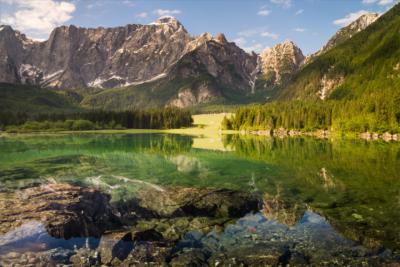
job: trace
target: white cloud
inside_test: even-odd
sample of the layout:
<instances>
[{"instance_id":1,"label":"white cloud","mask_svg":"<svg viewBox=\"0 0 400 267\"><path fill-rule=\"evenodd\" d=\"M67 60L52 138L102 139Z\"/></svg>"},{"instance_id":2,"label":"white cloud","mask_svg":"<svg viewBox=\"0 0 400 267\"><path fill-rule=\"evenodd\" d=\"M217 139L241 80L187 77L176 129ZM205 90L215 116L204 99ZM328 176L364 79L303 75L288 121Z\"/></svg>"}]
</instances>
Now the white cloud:
<instances>
[{"instance_id":1,"label":"white cloud","mask_svg":"<svg viewBox=\"0 0 400 267\"><path fill-rule=\"evenodd\" d=\"M293 30L297 32L304 32L307 30L303 28L294 28Z\"/></svg>"},{"instance_id":2,"label":"white cloud","mask_svg":"<svg viewBox=\"0 0 400 267\"><path fill-rule=\"evenodd\" d=\"M259 43L255 42L254 42L250 45L246 44L248 43L246 39L242 37L240 37L238 38L233 40L236 44L237 45L247 52L250 53L253 51L259 52L263 47L263 45Z\"/></svg>"},{"instance_id":3,"label":"white cloud","mask_svg":"<svg viewBox=\"0 0 400 267\"><path fill-rule=\"evenodd\" d=\"M53 30L53 28L61 25L72 18L72 15L76 8L74 4L66 1L44 0L0 0L0 2L11 5L16 8L12 13L4 14L6 13L1 14L0 24L7 24L12 26L12 27L36 38L42 38Z\"/></svg>"},{"instance_id":4,"label":"white cloud","mask_svg":"<svg viewBox=\"0 0 400 267\"><path fill-rule=\"evenodd\" d=\"M237 45L242 47L243 46L247 43L247 40L245 38L241 37L237 38L233 40Z\"/></svg>"},{"instance_id":5,"label":"white cloud","mask_svg":"<svg viewBox=\"0 0 400 267\"><path fill-rule=\"evenodd\" d=\"M377 4L382 6L394 4L393 3L396 1L392 0L362 0L362 3L365 4Z\"/></svg>"},{"instance_id":6,"label":"white cloud","mask_svg":"<svg viewBox=\"0 0 400 267\"><path fill-rule=\"evenodd\" d=\"M250 46L242 48L247 52L251 52L253 51L257 52L261 50L262 48L263 50L263 45L259 43L254 43L256 44L253 44Z\"/></svg>"},{"instance_id":7,"label":"white cloud","mask_svg":"<svg viewBox=\"0 0 400 267\"><path fill-rule=\"evenodd\" d=\"M268 16L271 12L270 10L266 9L260 9L257 14L257 15L262 16Z\"/></svg>"},{"instance_id":8,"label":"white cloud","mask_svg":"<svg viewBox=\"0 0 400 267\"><path fill-rule=\"evenodd\" d=\"M126 5L127 6L131 7L135 6L135 3L131 0L125 0L121 2L123 3L122 4Z\"/></svg>"},{"instance_id":9,"label":"white cloud","mask_svg":"<svg viewBox=\"0 0 400 267\"><path fill-rule=\"evenodd\" d=\"M181 11L176 9L172 10L166 9L156 9L158 10L154 10L154 13L158 15L159 16L170 16L177 15L181 13Z\"/></svg>"},{"instance_id":10,"label":"white cloud","mask_svg":"<svg viewBox=\"0 0 400 267\"><path fill-rule=\"evenodd\" d=\"M348 14L343 18L338 19L334 21L333 20L333 24L338 25L343 27L348 25L359 18L361 16L368 13L371 13L365 10L361 10L356 12Z\"/></svg>"},{"instance_id":11,"label":"white cloud","mask_svg":"<svg viewBox=\"0 0 400 267\"><path fill-rule=\"evenodd\" d=\"M86 6L88 9L91 9L104 6L105 3L103 2L93 2L89 4Z\"/></svg>"},{"instance_id":12,"label":"white cloud","mask_svg":"<svg viewBox=\"0 0 400 267\"><path fill-rule=\"evenodd\" d=\"M389 5L394 3L394 1L392 0L380 0L378 3L378 5L383 5L381 6L385 5Z\"/></svg>"},{"instance_id":13,"label":"white cloud","mask_svg":"<svg viewBox=\"0 0 400 267\"><path fill-rule=\"evenodd\" d=\"M137 13L135 16L138 18L145 18L149 15L148 14L147 12L140 12L142 13Z\"/></svg>"},{"instance_id":14,"label":"white cloud","mask_svg":"<svg viewBox=\"0 0 400 267\"><path fill-rule=\"evenodd\" d=\"M237 33L238 36L245 37L250 37L256 35L260 33L260 30L256 29L248 29L250 30L245 30Z\"/></svg>"},{"instance_id":15,"label":"white cloud","mask_svg":"<svg viewBox=\"0 0 400 267\"><path fill-rule=\"evenodd\" d=\"M296 11L295 14L296 16L302 14L304 11L304 9L300 9Z\"/></svg>"},{"instance_id":16,"label":"white cloud","mask_svg":"<svg viewBox=\"0 0 400 267\"><path fill-rule=\"evenodd\" d=\"M256 36L267 37L273 39L278 39L278 34L265 31L265 28L257 28L255 29L250 29L238 32L237 35L238 36L242 38L242 39L245 38Z\"/></svg>"},{"instance_id":17,"label":"white cloud","mask_svg":"<svg viewBox=\"0 0 400 267\"><path fill-rule=\"evenodd\" d=\"M278 39L279 36L277 34L269 32L262 32L260 35L260 36L265 37L267 37L275 40Z\"/></svg>"},{"instance_id":18,"label":"white cloud","mask_svg":"<svg viewBox=\"0 0 400 267\"><path fill-rule=\"evenodd\" d=\"M287 8L291 7L292 3L291 4L291 0L270 0L271 3L281 6L285 8Z\"/></svg>"}]
</instances>

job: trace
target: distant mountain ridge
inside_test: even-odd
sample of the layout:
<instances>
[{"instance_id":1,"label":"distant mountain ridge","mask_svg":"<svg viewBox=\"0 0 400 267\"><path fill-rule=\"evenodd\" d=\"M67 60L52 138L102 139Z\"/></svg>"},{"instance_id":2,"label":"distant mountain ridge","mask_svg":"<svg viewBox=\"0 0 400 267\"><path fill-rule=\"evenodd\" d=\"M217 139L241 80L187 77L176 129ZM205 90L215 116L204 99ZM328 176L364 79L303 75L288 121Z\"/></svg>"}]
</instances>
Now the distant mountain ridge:
<instances>
[{"instance_id":1,"label":"distant mountain ridge","mask_svg":"<svg viewBox=\"0 0 400 267\"><path fill-rule=\"evenodd\" d=\"M83 28L72 26L62 26L54 29L47 41L37 42L28 39L22 34L8 26L0 26L0 81L9 83L39 85L45 87L69 89L87 87L111 88L124 87L132 87L145 84L152 84L161 79L165 85L179 76L180 79L206 77L204 83L194 86L174 88L175 94L164 100L164 105L185 106L208 101L224 96L222 89L226 87L242 95L247 95L250 91L251 74L257 63L257 57L253 54L248 54L234 44L227 41L223 33L213 38L208 32L198 37L192 37L177 19L170 17L163 17L148 25L128 25L124 27L108 28Z\"/></svg>"},{"instance_id":2,"label":"distant mountain ridge","mask_svg":"<svg viewBox=\"0 0 400 267\"><path fill-rule=\"evenodd\" d=\"M41 42L31 40L19 32L6 25L0 26L0 82L15 84L25 84L51 88L73 90L79 94L79 105L86 108L120 109L151 108L167 106L188 107L206 104L214 104L263 102L275 99L297 99L309 97L310 85L305 89L300 88L302 84L300 77L325 56L363 31L378 18L379 14L366 14L337 32L320 51L306 58L300 49L292 41L288 40L264 50L258 55L254 53L247 53L234 43L227 41L223 33L213 37L209 32L193 38L179 21L172 17L163 17L148 25L127 25L123 27L107 28L83 28L72 26L62 26L54 29L48 40ZM319 78L319 83L312 93L312 98L327 99L333 90L344 82L346 75L331 75L336 71L332 69Z\"/></svg>"},{"instance_id":3,"label":"distant mountain ridge","mask_svg":"<svg viewBox=\"0 0 400 267\"><path fill-rule=\"evenodd\" d=\"M83 28L72 26L63 26L55 28L47 41L42 42L26 41L18 37L22 35L5 25L0 32L0 40L3 40L7 48L11 45L16 46L17 57L9 53L9 66L8 73L15 75L14 80L24 83L60 88L89 87L103 87L107 88L119 86L124 86L147 81L161 76L171 64L180 58L187 44L193 40L181 24L177 20L169 19L161 19L149 25L128 25L124 27L108 28ZM11 49L4 49L1 54L9 52Z\"/></svg>"}]
</instances>

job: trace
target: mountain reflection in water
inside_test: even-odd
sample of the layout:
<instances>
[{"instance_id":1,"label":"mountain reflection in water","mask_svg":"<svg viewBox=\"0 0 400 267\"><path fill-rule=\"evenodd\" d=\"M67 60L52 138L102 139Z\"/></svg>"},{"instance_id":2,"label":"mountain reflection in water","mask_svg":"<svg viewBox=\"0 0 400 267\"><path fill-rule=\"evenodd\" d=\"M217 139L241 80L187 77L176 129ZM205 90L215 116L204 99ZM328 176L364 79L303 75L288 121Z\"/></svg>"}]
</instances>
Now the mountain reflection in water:
<instances>
[{"instance_id":1,"label":"mountain reflection in water","mask_svg":"<svg viewBox=\"0 0 400 267\"><path fill-rule=\"evenodd\" d=\"M0 139L0 207L10 194L18 193L27 188L49 183L68 184L93 188L111 196L110 205L117 210L141 208L141 216L123 215L123 229L131 229L128 236L126 232L113 234L117 229L110 229L99 238L74 237L68 240L54 238L38 223L38 233L31 235L24 224L4 233L0 238L2 260L12 256L17 257L19 252L33 251L42 253L43 259L54 261L52 254L57 255L60 262L69 262L74 255L86 255L88 259L108 255L101 240L107 238L111 240L124 240L116 251L127 251L119 260L137 260L132 253L144 261L143 251L165 256L151 260L166 260L169 264L195 259L205 264L221 263L234 265L240 262L250 265L275 264L307 265L335 260L344 264L378 264L398 261L400 244L400 145L396 143L368 142L357 140L321 140L309 138L291 138L281 139L241 136L223 136L217 147L226 147L225 151L213 150L208 149L193 148L193 138L188 136L151 134L119 135L73 135ZM244 206L235 207L240 213L228 213L229 199L239 199L243 197L244 204L251 195L259 199L259 210L248 209ZM185 192L205 197L207 201L191 204L187 202ZM187 207L194 207L197 213L188 213ZM212 212L211 217L202 211ZM131 242L132 250L126 248ZM164 244L162 252L160 242ZM0 224L6 223L7 217Z\"/></svg>"}]
</instances>

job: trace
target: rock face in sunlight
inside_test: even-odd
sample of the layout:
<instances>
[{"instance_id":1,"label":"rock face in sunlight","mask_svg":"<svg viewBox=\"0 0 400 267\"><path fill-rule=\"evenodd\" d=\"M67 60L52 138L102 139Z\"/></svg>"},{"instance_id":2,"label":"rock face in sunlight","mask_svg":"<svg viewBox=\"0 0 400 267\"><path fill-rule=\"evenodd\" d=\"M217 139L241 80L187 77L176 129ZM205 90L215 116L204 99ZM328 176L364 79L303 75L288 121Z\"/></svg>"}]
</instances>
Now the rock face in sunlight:
<instances>
[{"instance_id":1,"label":"rock face in sunlight","mask_svg":"<svg viewBox=\"0 0 400 267\"><path fill-rule=\"evenodd\" d=\"M9 49L2 50L2 53L8 53L8 57L13 63L9 65L8 73L15 73L14 80L8 79L2 79L3 82L16 82L31 84L39 84L50 87L69 88L86 86L97 87L115 87L138 83L163 77L168 68L181 57L186 46L192 39L181 24L176 19L159 19L151 25L128 25L124 27L108 28L83 28L72 26L62 26L54 29L47 41L43 42L30 42L22 35L8 27L6 31L0 31L0 39L9 46L15 46L20 49L17 53L18 57L14 56ZM32 79L35 72L37 79Z\"/></svg>"},{"instance_id":2,"label":"rock face in sunlight","mask_svg":"<svg viewBox=\"0 0 400 267\"><path fill-rule=\"evenodd\" d=\"M219 34L215 38L208 33L195 37L191 36L179 21L171 17L163 17L148 25L139 25L133 24L122 27L108 28L83 28L72 26L62 26L54 29L48 40L41 42L32 41L17 31L8 26L4 26L0 33L0 82L40 85L46 87L68 89L88 87L108 88L147 85L152 88L174 81L169 87L176 91L174 96L167 104L175 106L184 107L211 101L224 95L221 90L228 88L244 95L250 91L250 75L256 65L256 55L247 53L233 43L227 41L223 34ZM197 80L195 83L185 81Z\"/></svg>"},{"instance_id":3,"label":"rock face in sunlight","mask_svg":"<svg viewBox=\"0 0 400 267\"><path fill-rule=\"evenodd\" d=\"M281 85L290 79L296 72L298 70L304 59L304 56L301 50L290 40L286 40L286 41L271 48L267 48L261 52L260 56L261 60L261 72L260 79L264 84L264 88L272 87L277 85Z\"/></svg>"}]
</instances>

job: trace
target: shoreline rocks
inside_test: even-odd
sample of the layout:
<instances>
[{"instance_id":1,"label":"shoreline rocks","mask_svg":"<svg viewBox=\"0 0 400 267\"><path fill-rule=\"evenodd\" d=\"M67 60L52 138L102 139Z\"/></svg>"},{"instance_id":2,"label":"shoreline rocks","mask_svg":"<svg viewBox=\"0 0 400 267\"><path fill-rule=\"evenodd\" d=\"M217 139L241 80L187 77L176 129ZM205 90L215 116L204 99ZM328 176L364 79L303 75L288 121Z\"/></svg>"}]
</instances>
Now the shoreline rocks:
<instances>
[{"instance_id":1,"label":"shoreline rocks","mask_svg":"<svg viewBox=\"0 0 400 267\"><path fill-rule=\"evenodd\" d=\"M42 223L50 235L54 237L68 239L74 237L79 237L92 236L99 237L107 229L119 227L120 223L109 203L110 197L96 190L65 184L50 184L29 188L14 192L4 192L0 193L0 234L4 234L28 222L35 221Z\"/></svg>"},{"instance_id":2,"label":"shoreline rocks","mask_svg":"<svg viewBox=\"0 0 400 267\"><path fill-rule=\"evenodd\" d=\"M321 130L310 132L304 132L296 130L289 130L282 128L277 129L250 131L243 131L240 133L245 134L249 134L263 136L279 137L280 138L286 137L305 136L310 136L325 139L327 139L331 137L331 135L330 131L326 130Z\"/></svg>"},{"instance_id":3,"label":"shoreline rocks","mask_svg":"<svg viewBox=\"0 0 400 267\"><path fill-rule=\"evenodd\" d=\"M400 141L400 135L398 134L391 134L387 132L382 134L375 133L371 132L364 132L359 135L361 139L368 140L366 141L377 140L383 140L387 142L394 141Z\"/></svg>"},{"instance_id":4,"label":"shoreline rocks","mask_svg":"<svg viewBox=\"0 0 400 267\"><path fill-rule=\"evenodd\" d=\"M243 130L239 133L244 135L248 134L262 136L278 137L281 138L287 137L306 136L314 137L324 139L329 139L332 135L331 131L327 130L320 130L308 132L304 132L296 130L290 130L282 128L277 129L263 130L255 130L249 131ZM382 134L370 132L359 133L358 136L360 138L369 141L382 140L387 142L396 141L400 141L400 134L391 134L387 132Z\"/></svg>"}]
</instances>

